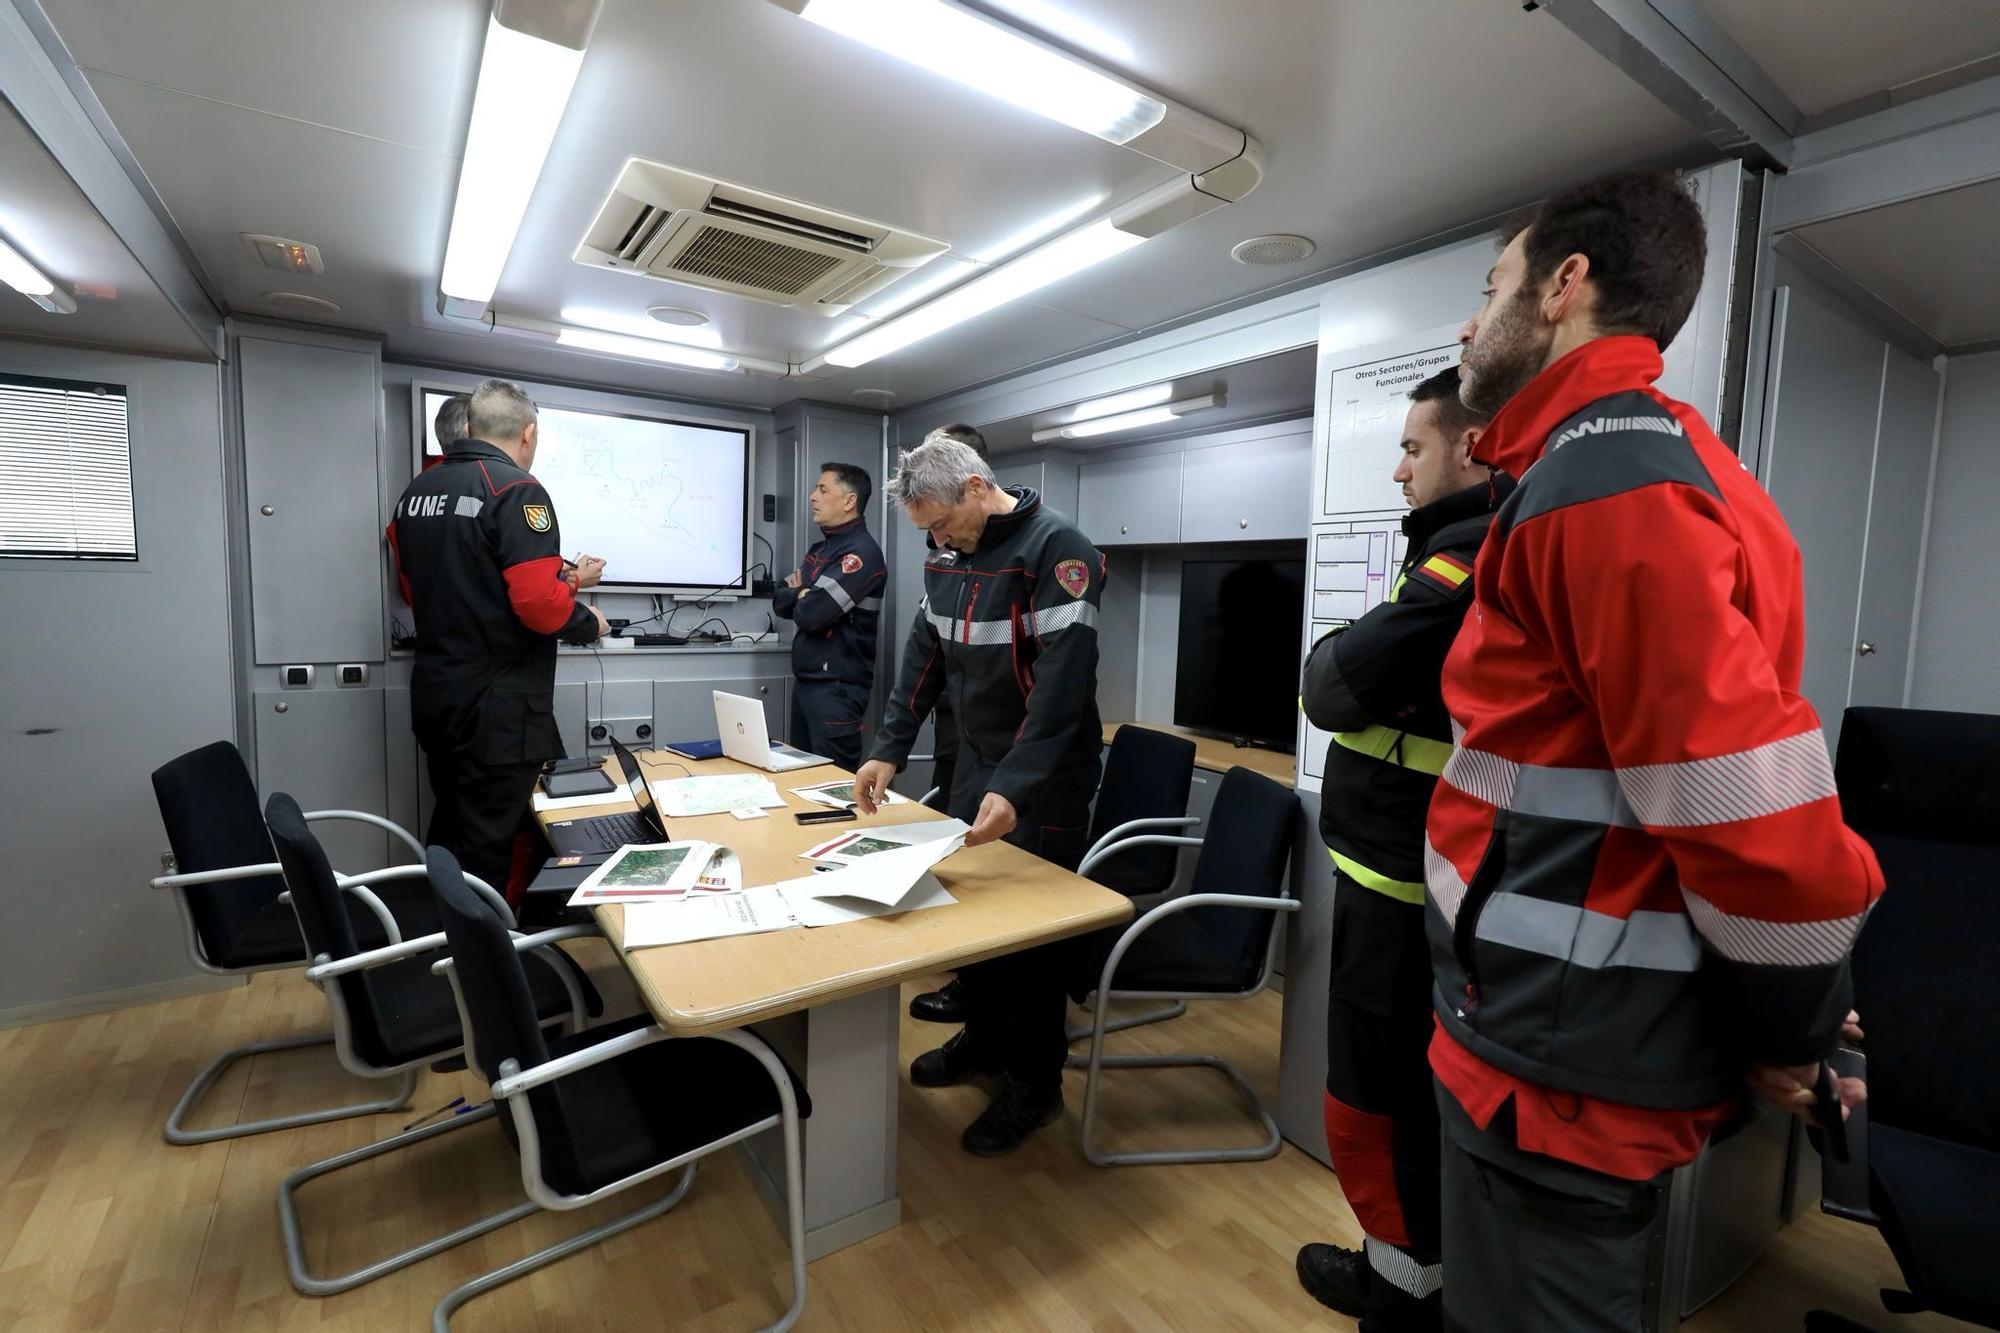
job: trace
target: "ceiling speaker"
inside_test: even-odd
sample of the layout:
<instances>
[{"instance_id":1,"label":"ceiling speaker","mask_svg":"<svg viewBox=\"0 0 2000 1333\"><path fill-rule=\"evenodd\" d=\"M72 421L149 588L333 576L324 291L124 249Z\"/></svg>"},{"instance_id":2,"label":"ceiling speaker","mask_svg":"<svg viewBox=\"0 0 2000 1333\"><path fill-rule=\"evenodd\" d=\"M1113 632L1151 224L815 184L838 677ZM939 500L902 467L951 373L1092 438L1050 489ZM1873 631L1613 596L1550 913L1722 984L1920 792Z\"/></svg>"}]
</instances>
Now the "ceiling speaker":
<instances>
[{"instance_id":1,"label":"ceiling speaker","mask_svg":"<svg viewBox=\"0 0 2000 1333\"><path fill-rule=\"evenodd\" d=\"M1257 265L1282 265L1300 262L1314 253L1315 243L1302 235L1265 235L1244 240L1232 248L1231 257L1241 263Z\"/></svg>"}]
</instances>

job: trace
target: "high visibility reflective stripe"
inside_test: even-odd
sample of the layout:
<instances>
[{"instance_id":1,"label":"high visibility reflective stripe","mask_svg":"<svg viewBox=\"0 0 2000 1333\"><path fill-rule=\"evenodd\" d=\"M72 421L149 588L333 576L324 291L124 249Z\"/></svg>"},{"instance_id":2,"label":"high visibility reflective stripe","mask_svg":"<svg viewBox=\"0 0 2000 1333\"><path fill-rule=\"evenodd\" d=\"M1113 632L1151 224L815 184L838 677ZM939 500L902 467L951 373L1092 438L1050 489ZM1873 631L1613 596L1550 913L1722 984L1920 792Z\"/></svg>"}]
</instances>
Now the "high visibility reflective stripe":
<instances>
[{"instance_id":1,"label":"high visibility reflective stripe","mask_svg":"<svg viewBox=\"0 0 2000 1333\"><path fill-rule=\"evenodd\" d=\"M466 495L457 498L454 508L455 515L459 517L478 518L483 511L484 503L481 497Z\"/></svg>"},{"instance_id":2,"label":"high visibility reflective stripe","mask_svg":"<svg viewBox=\"0 0 2000 1333\"><path fill-rule=\"evenodd\" d=\"M1618 777L1626 797L1646 824L1658 827L1688 827L1752 819L1834 796L1837 791L1823 733L1816 729L1746 750L1702 760L1619 769Z\"/></svg>"},{"instance_id":3,"label":"high visibility reflective stripe","mask_svg":"<svg viewBox=\"0 0 2000 1333\"><path fill-rule=\"evenodd\" d=\"M1466 884L1451 861L1437 851L1426 836L1424 847L1424 860L1427 890L1431 899L1435 902L1448 925L1455 924L1459 909L1467 890Z\"/></svg>"},{"instance_id":4,"label":"high visibility reflective stripe","mask_svg":"<svg viewBox=\"0 0 2000 1333\"><path fill-rule=\"evenodd\" d=\"M1838 963L1847 956L1867 916L1867 911L1831 920L1804 922L1777 922L1728 913L1684 885L1681 891L1693 924L1717 951L1736 963L1793 967L1826 966Z\"/></svg>"},{"instance_id":5,"label":"high visibility reflective stripe","mask_svg":"<svg viewBox=\"0 0 2000 1333\"><path fill-rule=\"evenodd\" d=\"M975 646L1006 646L1013 644L1015 623L1012 619L968 620L939 615L926 606L924 615L940 638L959 644ZM1020 623L1023 633L1044 640L1071 627L1095 628L1099 609L1082 599L1068 604L1036 610L1022 610Z\"/></svg>"},{"instance_id":6,"label":"high visibility reflective stripe","mask_svg":"<svg viewBox=\"0 0 2000 1333\"><path fill-rule=\"evenodd\" d=\"M1687 916L1674 912L1636 911L1626 920L1575 906L1514 893L1499 893L1488 898L1480 913L1474 933L1478 939L1540 954L1595 971L1618 966L1690 974L1701 966L1700 940Z\"/></svg>"},{"instance_id":7,"label":"high visibility reflective stripe","mask_svg":"<svg viewBox=\"0 0 2000 1333\"><path fill-rule=\"evenodd\" d=\"M814 587L825 592L845 611L852 611L855 607L854 599L838 581L829 576L822 575L814 583Z\"/></svg>"},{"instance_id":8,"label":"high visibility reflective stripe","mask_svg":"<svg viewBox=\"0 0 2000 1333\"><path fill-rule=\"evenodd\" d=\"M1329 855L1339 871L1364 887L1394 899L1415 905L1422 905L1426 889L1423 884L1397 880L1383 875L1329 847Z\"/></svg>"},{"instance_id":9,"label":"high visibility reflective stripe","mask_svg":"<svg viewBox=\"0 0 2000 1333\"><path fill-rule=\"evenodd\" d=\"M856 604L856 609L863 611L874 611L879 612L882 606L882 600L879 596L865 598Z\"/></svg>"},{"instance_id":10,"label":"high visibility reflective stripe","mask_svg":"<svg viewBox=\"0 0 2000 1333\"><path fill-rule=\"evenodd\" d=\"M1441 1289L1443 1277L1443 1264L1421 1265L1412 1257L1397 1247L1369 1236L1364 1236L1364 1248L1370 1268L1393 1286L1420 1300Z\"/></svg>"},{"instance_id":11,"label":"high visibility reflective stripe","mask_svg":"<svg viewBox=\"0 0 2000 1333\"><path fill-rule=\"evenodd\" d=\"M1095 629L1099 608L1083 600L1079 599L1066 604L1024 611L1023 620L1030 634L1045 640L1056 633L1073 626L1080 626Z\"/></svg>"},{"instance_id":12,"label":"high visibility reflective stripe","mask_svg":"<svg viewBox=\"0 0 2000 1333\"><path fill-rule=\"evenodd\" d=\"M1638 828L1640 821L1626 801L1615 774L1611 770L1524 765L1493 754L1456 746L1442 772L1443 780L1462 791L1499 808L1537 816Z\"/></svg>"},{"instance_id":13,"label":"high visibility reflective stripe","mask_svg":"<svg viewBox=\"0 0 2000 1333\"><path fill-rule=\"evenodd\" d=\"M1435 776L1443 773L1452 754L1452 747L1445 743L1409 734L1390 727L1378 725L1366 729L1332 733L1333 739L1344 747L1361 754Z\"/></svg>"}]
</instances>

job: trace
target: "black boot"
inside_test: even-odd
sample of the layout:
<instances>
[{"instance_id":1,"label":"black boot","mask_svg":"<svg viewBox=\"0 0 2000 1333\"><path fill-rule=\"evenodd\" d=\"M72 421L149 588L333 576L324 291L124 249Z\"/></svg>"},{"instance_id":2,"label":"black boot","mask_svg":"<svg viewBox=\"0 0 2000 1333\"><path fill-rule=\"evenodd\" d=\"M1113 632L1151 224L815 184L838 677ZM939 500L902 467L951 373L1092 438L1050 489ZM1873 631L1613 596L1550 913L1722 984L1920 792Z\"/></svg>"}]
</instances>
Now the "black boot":
<instances>
[{"instance_id":1,"label":"black boot","mask_svg":"<svg viewBox=\"0 0 2000 1333\"><path fill-rule=\"evenodd\" d=\"M913 997L907 1011L914 1020L950 1024L965 1022L966 1015L961 982L955 977L938 990L921 993Z\"/></svg>"},{"instance_id":2,"label":"black boot","mask_svg":"<svg viewBox=\"0 0 2000 1333\"><path fill-rule=\"evenodd\" d=\"M1357 1318L1368 1312L1370 1305L1370 1272L1362 1251L1344 1249L1333 1245L1314 1243L1302 1247L1297 1256L1295 1268L1302 1287L1320 1303L1338 1312Z\"/></svg>"},{"instance_id":3,"label":"black boot","mask_svg":"<svg viewBox=\"0 0 2000 1333\"><path fill-rule=\"evenodd\" d=\"M987 1108L967 1129L961 1137L961 1147L972 1155L984 1157L1002 1156L1017 1150L1035 1131L1059 1118L1065 1108L1060 1082L1039 1089L1008 1074Z\"/></svg>"},{"instance_id":4,"label":"black boot","mask_svg":"<svg viewBox=\"0 0 2000 1333\"><path fill-rule=\"evenodd\" d=\"M911 1063L910 1076L912 1083L919 1087L936 1088L958 1085L980 1075L991 1075L999 1072L998 1066L983 1056L971 1041L966 1030L961 1030L940 1047L919 1056Z\"/></svg>"}]
</instances>

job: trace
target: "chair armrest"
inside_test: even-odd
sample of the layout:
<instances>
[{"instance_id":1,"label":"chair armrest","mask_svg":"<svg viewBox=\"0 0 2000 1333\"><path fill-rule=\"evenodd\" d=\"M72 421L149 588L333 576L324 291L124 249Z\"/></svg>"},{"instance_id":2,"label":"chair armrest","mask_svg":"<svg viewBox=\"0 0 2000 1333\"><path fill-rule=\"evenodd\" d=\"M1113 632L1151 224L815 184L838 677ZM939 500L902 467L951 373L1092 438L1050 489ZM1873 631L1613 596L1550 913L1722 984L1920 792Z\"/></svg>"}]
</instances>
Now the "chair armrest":
<instances>
[{"instance_id":1,"label":"chair armrest","mask_svg":"<svg viewBox=\"0 0 2000 1333\"><path fill-rule=\"evenodd\" d=\"M337 809L304 812L304 818L308 823L320 821L341 821L365 823L386 831L401 841L420 861L425 855L425 848L419 840L400 826L384 817L367 812Z\"/></svg>"},{"instance_id":2,"label":"chair armrest","mask_svg":"<svg viewBox=\"0 0 2000 1333\"><path fill-rule=\"evenodd\" d=\"M602 938L602 932L595 925L575 924L552 928L530 935L513 933L512 942L518 954L539 953L544 954L564 986L571 1005L571 1018L574 1032L583 1030L588 1024L588 1006L580 983L572 968L575 962L554 947L559 942L583 938ZM448 956L436 960L431 967L432 974L446 977L456 990L458 985L453 959Z\"/></svg>"},{"instance_id":3,"label":"chair armrest","mask_svg":"<svg viewBox=\"0 0 2000 1333\"><path fill-rule=\"evenodd\" d=\"M149 882L153 889L177 890L181 888L282 874L284 869L280 863L271 862L220 868L207 871L179 873L154 877Z\"/></svg>"},{"instance_id":4,"label":"chair armrest","mask_svg":"<svg viewBox=\"0 0 2000 1333\"><path fill-rule=\"evenodd\" d=\"M337 875L336 879L343 888L370 886L378 883L409 879L428 879L428 869L424 864L388 867L354 876ZM502 921L511 931L516 925L514 914L501 894L482 879L469 873L464 873L464 879L499 914Z\"/></svg>"},{"instance_id":5,"label":"chair armrest","mask_svg":"<svg viewBox=\"0 0 2000 1333\"><path fill-rule=\"evenodd\" d=\"M1846 1163L1837 1162L1831 1154L1822 1150L1821 1210L1833 1216L1879 1228L1881 1219L1872 1211L1868 1153L1868 1107L1865 1101L1851 1108L1844 1127L1850 1157ZM1837 1077L1866 1077L1866 1060L1860 1052L1842 1048L1829 1061ZM1818 1149L1820 1131L1809 1128L1808 1134Z\"/></svg>"},{"instance_id":6,"label":"chair armrest","mask_svg":"<svg viewBox=\"0 0 2000 1333\"><path fill-rule=\"evenodd\" d=\"M580 938L603 938L601 931L594 925L575 924L548 929L529 935L514 933L511 938L516 951L522 953L539 950L558 943ZM431 970L435 975L445 976L454 968L453 958L445 957L434 962Z\"/></svg>"},{"instance_id":7,"label":"chair armrest","mask_svg":"<svg viewBox=\"0 0 2000 1333\"><path fill-rule=\"evenodd\" d=\"M1191 828L1203 822L1196 816L1175 817L1149 817L1128 821L1113 828L1100 837L1085 853L1085 862L1097 855L1110 844L1145 829L1162 828Z\"/></svg>"},{"instance_id":8,"label":"chair armrest","mask_svg":"<svg viewBox=\"0 0 2000 1333\"><path fill-rule=\"evenodd\" d=\"M1202 847L1202 839L1182 836L1151 834L1141 834L1125 838L1087 854L1080 864L1076 873L1086 877L1098 865L1114 856L1139 847L1163 845L1181 847Z\"/></svg>"},{"instance_id":9,"label":"chair armrest","mask_svg":"<svg viewBox=\"0 0 2000 1333\"><path fill-rule=\"evenodd\" d=\"M502 1063L502 1077L490 1086L495 1102L505 1100L594 1066L626 1055L657 1042L676 1039L673 1035L656 1026L628 1032L545 1062L525 1071L519 1070L517 1062L510 1059Z\"/></svg>"},{"instance_id":10,"label":"chair armrest","mask_svg":"<svg viewBox=\"0 0 2000 1333\"><path fill-rule=\"evenodd\" d=\"M1115 943L1101 969L1098 990L1100 995L1108 993L1118 964L1133 941L1146 930L1167 916L1197 907L1210 906L1236 907L1292 913L1300 910L1302 903L1288 896L1275 898L1252 895L1206 893L1184 895L1167 901L1148 911L1126 929Z\"/></svg>"},{"instance_id":11,"label":"chair armrest","mask_svg":"<svg viewBox=\"0 0 2000 1333\"><path fill-rule=\"evenodd\" d=\"M442 931L415 939L392 944L337 960L329 960L322 954L305 973L307 980L317 983L360 972L448 947L448 938Z\"/></svg>"}]
</instances>

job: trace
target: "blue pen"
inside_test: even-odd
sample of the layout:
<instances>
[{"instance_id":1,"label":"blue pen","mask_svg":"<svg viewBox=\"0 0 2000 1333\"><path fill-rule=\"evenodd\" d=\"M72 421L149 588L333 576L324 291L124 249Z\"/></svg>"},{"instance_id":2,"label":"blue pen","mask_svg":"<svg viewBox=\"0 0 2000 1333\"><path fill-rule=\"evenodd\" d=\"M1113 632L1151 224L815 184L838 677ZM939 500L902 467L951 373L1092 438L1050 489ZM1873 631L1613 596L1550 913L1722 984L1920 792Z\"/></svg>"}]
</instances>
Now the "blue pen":
<instances>
[{"instance_id":1,"label":"blue pen","mask_svg":"<svg viewBox=\"0 0 2000 1333\"><path fill-rule=\"evenodd\" d=\"M403 1127L405 1133L449 1113L457 1114L454 1108L465 1109L466 1098L461 1094L451 1101L407 1124Z\"/></svg>"}]
</instances>

